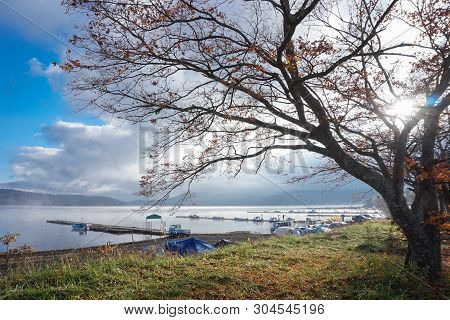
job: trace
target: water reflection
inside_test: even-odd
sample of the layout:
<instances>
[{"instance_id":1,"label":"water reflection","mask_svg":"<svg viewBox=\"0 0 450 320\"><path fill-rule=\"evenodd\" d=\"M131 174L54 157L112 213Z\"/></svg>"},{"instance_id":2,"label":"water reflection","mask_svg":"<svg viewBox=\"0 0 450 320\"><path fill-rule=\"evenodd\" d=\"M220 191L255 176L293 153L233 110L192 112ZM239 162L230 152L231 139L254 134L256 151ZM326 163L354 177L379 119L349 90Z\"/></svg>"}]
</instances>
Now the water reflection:
<instances>
[{"instance_id":1,"label":"water reflection","mask_svg":"<svg viewBox=\"0 0 450 320\"><path fill-rule=\"evenodd\" d=\"M70 231L78 233L80 236L86 236L88 235L88 231L86 230L73 230L73 229Z\"/></svg>"}]
</instances>

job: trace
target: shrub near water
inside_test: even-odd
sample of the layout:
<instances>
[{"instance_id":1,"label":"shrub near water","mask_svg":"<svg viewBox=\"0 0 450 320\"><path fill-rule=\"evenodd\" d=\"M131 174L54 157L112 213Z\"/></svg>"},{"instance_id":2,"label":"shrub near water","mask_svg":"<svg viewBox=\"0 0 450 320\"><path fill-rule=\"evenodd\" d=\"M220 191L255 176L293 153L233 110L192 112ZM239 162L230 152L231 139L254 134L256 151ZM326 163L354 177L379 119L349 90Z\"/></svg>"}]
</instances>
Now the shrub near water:
<instances>
[{"instance_id":1,"label":"shrub near water","mask_svg":"<svg viewBox=\"0 0 450 320\"><path fill-rule=\"evenodd\" d=\"M66 261L43 267L30 267L15 271L0 279L0 298L8 299L292 299L445 299L448 295L448 273L444 273L439 281L431 283L417 273L403 270L403 256L405 249L400 233L387 222L373 222L342 228L327 234L317 234L304 237L284 237L244 243L223 248L213 253L184 257L168 255L160 257L148 254L113 252L102 254L98 259L90 258L79 261Z\"/></svg>"}]
</instances>

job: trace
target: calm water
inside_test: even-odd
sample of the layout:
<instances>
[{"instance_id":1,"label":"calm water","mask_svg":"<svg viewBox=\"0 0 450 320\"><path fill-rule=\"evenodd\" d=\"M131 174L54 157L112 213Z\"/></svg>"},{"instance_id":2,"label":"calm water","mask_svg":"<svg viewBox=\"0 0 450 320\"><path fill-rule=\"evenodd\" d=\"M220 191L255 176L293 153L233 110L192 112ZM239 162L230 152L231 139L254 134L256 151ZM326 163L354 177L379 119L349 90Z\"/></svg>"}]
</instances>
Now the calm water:
<instances>
[{"instance_id":1,"label":"calm water","mask_svg":"<svg viewBox=\"0 0 450 320\"><path fill-rule=\"evenodd\" d=\"M137 208L125 207L56 207L0 206L0 235L10 232L17 232L21 235L12 248L25 244L31 245L35 250L46 250L85 247L106 244L107 242L116 243L132 241L132 235L114 235L105 233L91 232L83 235L73 231L71 226L51 224L45 222L49 220L59 220L82 221L95 223L141 227L145 227L145 217L151 213L156 213L162 216L167 227L171 224L181 224L183 228L191 229L193 233L218 233L236 231L248 231L254 233L270 233L270 223L263 223L207 220L199 219L194 220L190 219L176 218L176 215L186 215L195 214L201 216L245 217L252 218L261 214L252 212L259 211L279 211L302 210L303 207L182 207L175 213L169 208L163 208L144 213L134 210ZM285 214L285 218L292 217L296 219L302 219L306 214ZM149 239L151 236L139 235L133 235L134 241ZM284 214L267 212L262 215L266 219ZM152 228L160 228L161 222L157 220L152 222ZM316 212L333 212L333 210L320 209ZM346 211L358 213L358 209ZM5 251L5 247L1 246L0 251Z\"/></svg>"}]
</instances>

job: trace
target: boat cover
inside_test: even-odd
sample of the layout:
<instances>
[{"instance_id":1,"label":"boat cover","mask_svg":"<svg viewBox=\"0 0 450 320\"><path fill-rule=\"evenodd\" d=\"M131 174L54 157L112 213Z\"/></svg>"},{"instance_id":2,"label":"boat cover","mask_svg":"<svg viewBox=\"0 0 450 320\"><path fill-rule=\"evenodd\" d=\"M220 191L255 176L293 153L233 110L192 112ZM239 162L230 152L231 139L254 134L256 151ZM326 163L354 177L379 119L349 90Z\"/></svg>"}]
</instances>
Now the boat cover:
<instances>
[{"instance_id":1,"label":"boat cover","mask_svg":"<svg viewBox=\"0 0 450 320\"><path fill-rule=\"evenodd\" d=\"M155 214L152 214L146 217L146 219L150 220L161 219L163 218L159 215Z\"/></svg>"},{"instance_id":2,"label":"boat cover","mask_svg":"<svg viewBox=\"0 0 450 320\"><path fill-rule=\"evenodd\" d=\"M192 237L187 239L179 240L170 240L166 241L166 249L170 251L177 252L182 255L207 251L214 250L214 247L210 244L200 239Z\"/></svg>"},{"instance_id":3,"label":"boat cover","mask_svg":"<svg viewBox=\"0 0 450 320\"><path fill-rule=\"evenodd\" d=\"M229 245L234 244L233 242L227 239L222 239L213 245L215 246L213 247L218 248L223 247Z\"/></svg>"}]
</instances>

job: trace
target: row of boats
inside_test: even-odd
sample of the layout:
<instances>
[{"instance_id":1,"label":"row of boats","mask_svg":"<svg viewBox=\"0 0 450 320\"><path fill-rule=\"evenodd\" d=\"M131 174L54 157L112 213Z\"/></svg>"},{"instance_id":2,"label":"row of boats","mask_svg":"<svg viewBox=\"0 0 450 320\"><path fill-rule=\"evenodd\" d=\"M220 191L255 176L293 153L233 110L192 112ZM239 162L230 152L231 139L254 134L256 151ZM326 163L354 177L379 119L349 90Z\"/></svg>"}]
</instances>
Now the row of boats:
<instances>
[{"instance_id":1,"label":"row of boats","mask_svg":"<svg viewBox=\"0 0 450 320\"><path fill-rule=\"evenodd\" d=\"M295 222L294 218L289 218L282 220L278 217L271 217L268 221L272 223L270 231L274 234L297 234L301 235L309 233L326 232L331 231L331 229L348 224L345 222L332 222L334 223L316 225L302 226L296 228L292 227ZM384 218L386 216L379 214L361 214L352 217L352 222L362 222L368 220ZM180 225L171 225L168 232L171 236L190 235L190 230L182 229ZM87 223L78 223L72 225L72 229L75 231L85 232L91 229L92 225ZM262 222L267 221L262 218L262 216L257 216L253 218L244 218L236 217L232 220L239 221L245 221ZM213 216L211 220L224 220L225 218L221 216ZM193 214L188 217L192 219L200 219L200 216Z\"/></svg>"},{"instance_id":2,"label":"row of boats","mask_svg":"<svg viewBox=\"0 0 450 320\"><path fill-rule=\"evenodd\" d=\"M371 220L387 218L381 214L363 214L359 215L356 215L352 217L351 221L347 222L341 221L342 222L322 223L315 225L304 225L293 227L293 223L286 221L274 223L271 227L271 233L277 235L285 235L290 234L302 236L311 233L315 233L330 232L332 229L341 227L349 224L350 223L357 223L366 221Z\"/></svg>"},{"instance_id":3,"label":"row of boats","mask_svg":"<svg viewBox=\"0 0 450 320\"><path fill-rule=\"evenodd\" d=\"M279 224L274 224L271 228L271 233L275 235L284 235L291 234L300 236L312 233L318 233L329 232L333 229L347 225L347 222L335 222L328 224L323 224L308 226L305 225L294 227L291 225L283 222Z\"/></svg>"},{"instance_id":4,"label":"row of boats","mask_svg":"<svg viewBox=\"0 0 450 320\"><path fill-rule=\"evenodd\" d=\"M298 213L302 214L309 213L317 213L320 212L314 209L313 209L311 210L296 210L282 211L278 210L270 211L265 210L263 211L247 211L247 213L252 214L260 214L262 213L267 214L271 214L275 213L279 214L294 213L298 214Z\"/></svg>"},{"instance_id":5,"label":"row of boats","mask_svg":"<svg viewBox=\"0 0 450 320\"><path fill-rule=\"evenodd\" d=\"M261 216L257 216L253 218L246 218L236 217L232 219L235 221L247 221L260 222L264 222L264 220ZM273 223L285 221L289 221L293 222L295 220L292 218L288 218L284 220L278 217L272 217L267 220L271 223ZM225 220L225 217L221 216L214 216L210 219L219 221L221 220ZM195 214L191 215L189 215L188 218L193 219L200 219L201 217Z\"/></svg>"},{"instance_id":6,"label":"row of boats","mask_svg":"<svg viewBox=\"0 0 450 320\"><path fill-rule=\"evenodd\" d=\"M290 222L294 222L296 219L289 217L285 219L281 219L280 217L271 217L267 220L260 216L255 216L257 217L249 218L236 217L231 220L238 221L246 221L261 222L268 221L269 223ZM373 219L386 218L386 216L381 214L370 214L365 213L361 214L352 216L352 220L356 220L360 221ZM203 219L221 220L225 220L225 217L221 216L214 216L210 218L204 216ZM188 216L188 218L193 219L199 219L203 218L195 214L194 214Z\"/></svg>"}]
</instances>

